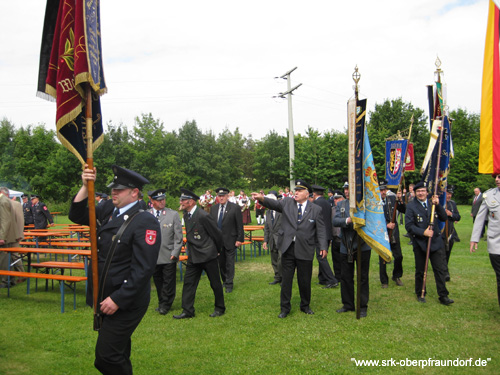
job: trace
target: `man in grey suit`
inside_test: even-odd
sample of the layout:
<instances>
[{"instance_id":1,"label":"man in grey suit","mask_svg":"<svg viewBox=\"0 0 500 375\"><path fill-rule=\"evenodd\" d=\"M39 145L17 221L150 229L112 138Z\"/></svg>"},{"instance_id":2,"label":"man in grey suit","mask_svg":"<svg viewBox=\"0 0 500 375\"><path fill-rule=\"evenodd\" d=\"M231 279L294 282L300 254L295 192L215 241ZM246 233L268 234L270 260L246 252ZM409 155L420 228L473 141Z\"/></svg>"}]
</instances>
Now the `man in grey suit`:
<instances>
[{"instance_id":1,"label":"man in grey suit","mask_svg":"<svg viewBox=\"0 0 500 375\"><path fill-rule=\"evenodd\" d=\"M217 258L219 252L223 245L222 233L218 228L216 223L209 213L198 207L196 203L200 197L186 189L181 189L181 194L180 201L181 209L185 212L184 219L186 230L187 249L188 257L182 295L182 304L183 312L179 315L174 315L173 319L180 319L191 318L195 316L194 302L197 288L203 271L206 273L213 291L215 300L215 310L209 317L219 317L225 313L224 293L222 286Z\"/></svg>"},{"instance_id":2,"label":"man in grey suit","mask_svg":"<svg viewBox=\"0 0 500 375\"><path fill-rule=\"evenodd\" d=\"M281 254L277 246L278 238L278 233L281 228L281 213L273 210L267 210L264 228L264 235L263 250L269 250L271 257L271 262L274 273L274 280L268 284L270 285L280 284L282 280ZM277 200L278 193L274 190L270 190L266 196L268 199Z\"/></svg>"},{"instance_id":3,"label":"man in grey suit","mask_svg":"<svg viewBox=\"0 0 500 375\"><path fill-rule=\"evenodd\" d=\"M483 200L483 194L482 196L481 191L477 186L474 190L474 195L472 203L471 212L471 217L473 218L473 222L474 222L479 210Z\"/></svg>"},{"instance_id":4,"label":"man in grey suit","mask_svg":"<svg viewBox=\"0 0 500 375\"><path fill-rule=\"evenodd\" d=\"M176 292L176 268L178 259L182 248L183 242L182 225L178 213L171 209L165 207L165 189L158 189L147 193L151 198L153 208L147 210L160 222L161 232L161 245L155 270L153 275L153 279L156 287L159 304L157 311L162 315L166 315L171 308L175 298Z\"/></svg>"},{"instance_id":5,"label":"man in grey suit","mask_svg":"<svg viewBox=\"0 0 500 375\"><path fill-rule=\"evenodd\" d=\"M480 208L477 214L474 224L470 241L470 252L473 253L477 249L483 227L486 220L489 220L489 223L487 233L487 244L490 260L491 263L496 275L497 285L497 294L499 303L500 305L500 219L500 174L493 174L495 180L496 188L490 189L483 194L483 200Z\"/></svg>"},{"instance_id":6,"label":"man in grey suit","mask_svg":"<svg viewBox=\"0 0 500 375\"><path fill-rule=\"evenodd\" d=\"M278 317L285 318L290 313L293 279L296 268L299 290L301 299L300 308L303 313L311 315L315 313L310 308L312 270L316 244L319 244L321 257L326 257L328 248L326 235L326 231L321 208L307 201L312 188L303 180L295 180L295 193L293 198L287 197L279 201L266 198L260 193L252 193L252 198L260 201L265 207L282 213L281 220L281 229L278 233L278 247L282 255L282 264L281 305L281 312Z\"/></svg>"},{"instance_id":7,"label":"man in grey suit","mask_svg":"<svg viewBox=\"0 0 500 375\"><path fill-rule=\"evenodd\" d=\"M221 187L216 189L216 193L219 203L210 207L210 214L217 224L222 233L223 242L223 246L218 257L219 266L223 285L227 293L232 293L234 282L236 248L240 246L244 239L243 223L242 218L241 211L238 205L234 203L228 202L229 189Z\"/></svg>"}]
</instances>

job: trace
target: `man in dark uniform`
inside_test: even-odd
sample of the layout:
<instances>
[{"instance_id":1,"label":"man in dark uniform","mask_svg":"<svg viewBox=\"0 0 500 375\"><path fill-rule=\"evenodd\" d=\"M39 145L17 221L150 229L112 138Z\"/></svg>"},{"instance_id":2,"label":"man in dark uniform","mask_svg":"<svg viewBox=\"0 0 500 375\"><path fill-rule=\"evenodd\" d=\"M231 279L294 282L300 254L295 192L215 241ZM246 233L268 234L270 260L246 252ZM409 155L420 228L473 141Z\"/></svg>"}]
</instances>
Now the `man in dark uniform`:
<instances>
[{"instance_id":1,"label":"man in dark uniform","mask_svg":"<svg viewBox=\"0 0 500 375\"><path fill-rule=\"evenodd\" d=\"M333 237L332 230L332 225L329 224L332 222L332 207L324 197L324 192L325 188L318 185L312 185L313 195L313 203L321 207L323 216L323 220L325 224L326 233L328 244L328 248ZM320 251L319 244L317 244L316 251L316 257L319 265L318 274L319 284L324 285L323 289L333 288L338 286L338 282L333 273L327 258L322 258L319 252Z\"/></svg>"},{"instance_id":2,"label":"man in dark uniform","mask_svg":"<svg viewBox=\"0 0 500 375\"><path fill-rule=\"evenodd\" d=\"M23 194L22 197L23 206L24 220L24 225L30 225L34 224L34 221L32 208L32 204L27 194Z\"/></svg>"},{"instance_id":3,"label":"man in dark uniform","mask_svg":"<svg viewBox=\"0 0 500 375\"><path fill-rule=\"evenodd\" d=\"M181 209L185 212L184 217L184 221L186 230L187 250L188 257L182 295L182 304L183 312L179 315L174 315L173 319L180 319L191 318L195 316L194 302L197 288L203 271L206 273L213 291L215 300L215 310L209 317L219 317L225 313L224 294L220 276L219 267L217 259L218 253L223 248L223 240L221 231L217 228L217 222L211 217L209 213L198 207L196 203L200 197L186 189L181 189L180 203Z\"/></svg>"},{"instance_id":4,"label":"man in dark uniform","mask_svg":"<svg viewBox=\"0 0 500 375\"><path fill-rule=\"evenodd\" d=\"M442 221L446 221L447 217L445 209L440 205L438 196L433 196L432 201L427 198L428 193L426 183L420 182L415 185L416 198L407 204L405 216L405 226L412 239L413 249L415 260L415 291L418 301L424 303L426 302L425 297L421 297L428 241L431 237L431 242L429 260L431 262L440 303L444 305L449 305L455 302L448 297L449 292L446 288L445 277L445 268L443 252L444 250L444 245L439 228L438 219ZM435 215L433 227L429 226L433 203L435 206Z\"/></svg>"},{"instance_id":5,"label":"man in dark uniform","mask_svg":"<svg viewBox=\"0 0 500 375\"><path fill-rule=\"evenodd\" d=\"M442 233L443 241L448 241L448 245L445 249L445 257L446 273L445 280L450 282L450 276L448 266L451 253L455 241L458 237L453 223L460 221L461 217L456 204L451 198L452 198L454 192L452 187L450 185L447 189L446 198L446 208L445 210L448 218L447 225Z\"/></svg>"},{"instance_id":6,"label":"man in dark uniform","mask_svg":"<svg viewBox=\"0 0 500 375\"><path fill-rule=\"evenodd\" d=\"M210 214L217 224L222 233L223 242L223 246L218 257L219 266L223 285L227 293L231 293L234 286L235 262L236 248L239 247L244 240L244 235L242 217L240 209L238 205L234 203L228 202L229 189L222 187L216 189L216 193L219 203L215 204L210 207Z\"/></svg>"},{"instance_id":7,"label":"man in dark uniform","mask_svg":"<svg viewBox=\"0 0 500 375\"><path fill-rule=\"evenodd\" d=\"M369 298L369 273L371 252L371 248L360 238L358 240L358 234L354 228L349 212L349 198L338 202L335 215L333 221L333 226L341 228L341 298L343 305L340 309L336 310L337 314L355 310L354 277L354 272L359 242L361 249L361 284L360 309L360 317L366 317ZM344 193L349 197L349 188L347 182L344 186Z\"/></svg>"},{"instance_id":8,"label":"man in dark uniform","mask_svg":"<svg viewBox=\"0 0 500 375\"><path fill-rule=\"evenodd\" d=\"M112 189L112 199L96 207L98 259L99 267L99 307L103 317L95 350L95 367L104 374L132 374L132 365L130 360L131 344L131 336L148 309L150 298L150 281L155 269L161 242L160 225L152 215L139 209L138 198L140 189L149 181L136 172L113 165L114 179L108 187ZM96 170L85 168L82 175L83 185L72 201L68 218L77 224L89 225L89 215L87 206L88 196L87 181L96 179ZM90 282L86 301L92 306L92 290ZM129 223L121 237L115 238L120 229L125 222ZM111 252L114 241L115 251ZM93 279L90 273L89 280ZM106 266L110 267L105 271Z\"/></svg>"},{"instance_id":9,"label":"man in dark uniform","mask_svg":"<svg viewBox=\"0 0 500 375\"><path fill-rule=\"evenodd\" d=\"M281 212L281 229L279 233L278 246L282 254L282 277L280 301L281 311L278 318L286 318L290 312L293 281L296 268L300 295L301 299L300 308L303 313L310 315L315 314L310 308L312 270L316 244L320 247L320 254L323 258L327 256L327 244L326 231L321 208L307 200L312 189L304 180L295 180L295 198L286 197L279 201L266 198L260 193L252 193L252 199L256 199L269 209Z\"/></svg>"},{"instance_id":10,"label":"man in dark uniform","mask_svg":"<svg viewBox=\"0 0 500 375\"><path fill-rule=\"evenodd\" d=\"M332 228L332 242L331 249L332 263L334 276L340 283L341 277L341 255L340 251L341 247L341 228L333 225L333 220L336 214L337 208L338 203L344 200L344 196L342 194L340 190L335 190L333 195L332 218L331 224Z\"/></svg>"},{"instance_id":11,"label":"man in dark uniform","mask_svg":"<svg viewBox=\"0 0 500 375\"><path fill-rule=\"evenodd\" d=\"M384 206L384 214L388 233L391 232L389 240L394 264L392 279L396 284L398 286L403 286L401 279L403 273L403 269L402 265L403 257L400 242L399 226L398 225L397 219L392 223L395 208L400 213L404 214L406 210L406 206L403 200L401 191L398 191L396 195L388 195L387 182L382 182L379 187L381 195L382 203ZM386 262L379 256L379 274L382 288L388 288L388 279Z\"/></svg>"},{"instance_id":12,"label":"man in dark uniform","mask_svg":"<svg viewBox=\"0 0 500 375\"><path fill-rule=\"evenodd\" d=\"M40 202L40 196L34 193L31 197L32 209L35 229L46 229L48 225L47 222L49 223L49 226L54 226L54 224L52 216L46 205L42 202Z\"/></svg>"},{"instance_id":13,"label":"man in dark uniform","mask_svg":"<svg viewBox=\"0 0 500 375\"><path fill-rule=\"evenodd\" d=\"M280 284L282 280L281 254L277 246L278 238L278 234L281 228L281 213L273 210L266 210L266 218L264 226L264 235L263 250L269 250L271 258L271 262L274 273L274 280L268 284L273 285ZM279 194L274 190L270 190L266 198L277 200Z\"/></svg>"}]
</instances>

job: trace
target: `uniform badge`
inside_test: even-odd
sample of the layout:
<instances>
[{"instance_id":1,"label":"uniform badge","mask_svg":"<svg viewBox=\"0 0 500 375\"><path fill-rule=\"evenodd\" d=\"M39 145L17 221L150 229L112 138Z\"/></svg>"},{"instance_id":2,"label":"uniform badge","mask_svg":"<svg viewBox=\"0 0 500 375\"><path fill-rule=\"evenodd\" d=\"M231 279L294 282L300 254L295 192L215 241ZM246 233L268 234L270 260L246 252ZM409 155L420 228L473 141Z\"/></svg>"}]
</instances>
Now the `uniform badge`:
<instances>
[{"instance_id":1,"label":"uniform badge","mask_svg":"<svg viewBox=\"0 0 500 375\"><path fill-rule=\"evenodd\" d=\"M148 245L154 245L156 241L157 232L154 230L146 230L145 240Z\"/></svg>"},{"instance_id":2,"label":"uniform badge","mask_svg":"<svg viewBox=\"0 0 500 375\"><path fill-rule=\"evenodd\" d=\"M198 231L195 231L194 234L194 239L201 240L201 236L200 236Z\"/></svg>"}]
</instances>

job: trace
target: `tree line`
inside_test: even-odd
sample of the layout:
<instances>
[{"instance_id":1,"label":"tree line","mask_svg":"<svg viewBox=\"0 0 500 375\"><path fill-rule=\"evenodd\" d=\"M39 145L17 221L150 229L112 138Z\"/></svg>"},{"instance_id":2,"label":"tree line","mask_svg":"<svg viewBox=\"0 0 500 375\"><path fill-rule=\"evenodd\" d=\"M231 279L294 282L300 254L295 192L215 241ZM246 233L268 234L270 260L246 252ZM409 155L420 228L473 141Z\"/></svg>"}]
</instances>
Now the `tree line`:
<instances>
[{"instance_id":1,"label":"tree line","mask_svg":"<svg viewBox=\"0 0 500 375\"><path fill-rule=\"evenodd\" d=\"M289 185L288 137L271 130L259 140L243 135L238 128L232 132L226 127L217 135L211 131L203 132L194 120L185 122L179 129L166 129L162 121L151 114L141 114L132 125L107 123L104 130L104 141L94 154L94 162L98 172L96 191L108 192L107 185L112 178L111 164L116 164L139 172L150 180L144 191L162 187L167 190L168 198L167 204L173 208L177 206L180 187L185 187L201 194L206 190L222 186L235 190L279 189ZM15 190L41 194L43 200L68 205L70 198L79 190L81 166L76 157L61 145L54 131L43 125L16 126L4 118L0 124L0 183ZM294 175L311 183L334 189L341 188L348 173L348 130L319 132L310 126L304 134L295 134L295 150ZM399 98L378 103L370 113L367 127L378 177L383 180L385 173L385 139L409 128L412 114L414 118L411 140L414 144L417 171L405 173L406 185L420 180L419 170L429 142L429 122L424 112ZM460 108L449 113L452 120L452 134L455 157L451 162L449 181L455 188L454 200L461 204L470 204L475 185L485 190L493 186L491 177L477 174L479 142L479 115Z\"/></svg>"}]
</instances>

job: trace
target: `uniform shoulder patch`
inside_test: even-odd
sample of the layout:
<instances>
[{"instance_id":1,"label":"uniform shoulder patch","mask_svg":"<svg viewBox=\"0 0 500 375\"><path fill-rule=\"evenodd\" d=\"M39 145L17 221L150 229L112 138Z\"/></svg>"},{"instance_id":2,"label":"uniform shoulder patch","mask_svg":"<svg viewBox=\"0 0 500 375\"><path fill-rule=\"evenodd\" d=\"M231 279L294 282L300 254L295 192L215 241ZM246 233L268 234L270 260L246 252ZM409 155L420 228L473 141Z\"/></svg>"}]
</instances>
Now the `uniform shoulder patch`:
<instances>
[{"instance_id":1,"label":"uniform shoulder patch","mask_svg":"<svg viewBox=\"0 0 500 375\"><path fill-rule=\"evenodd\" d=\"M153 230L146 230L145 240L148 245L153 245L155 244L157 235L157 231Z\"/></svg>"}]
</instances>

